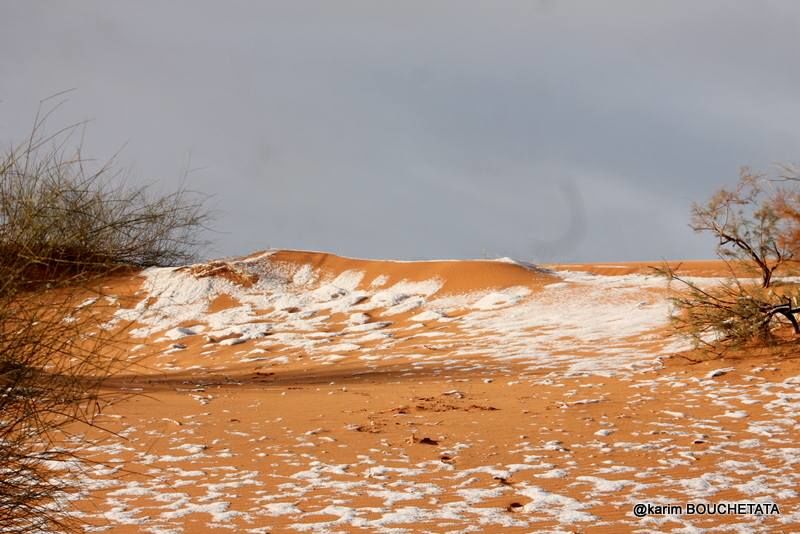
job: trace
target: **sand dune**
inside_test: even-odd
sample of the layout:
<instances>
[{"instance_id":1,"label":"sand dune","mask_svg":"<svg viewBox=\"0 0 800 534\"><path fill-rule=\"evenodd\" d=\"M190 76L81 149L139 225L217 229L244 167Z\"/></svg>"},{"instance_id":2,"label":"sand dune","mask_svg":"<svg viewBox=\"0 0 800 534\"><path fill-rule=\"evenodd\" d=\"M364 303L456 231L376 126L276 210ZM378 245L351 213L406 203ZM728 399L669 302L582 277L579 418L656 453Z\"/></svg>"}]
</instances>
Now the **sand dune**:
<instances>
[{"instance_id":1,"label":"sand dune","mask_svg":"<svg viewBox=\"0 0 800 534\"><path fill-rule=\"evenodd\" d=\"M72 497L95 531L132 532L558 532L691 531L725 525L732 531L795 530L800 521L798 423L800 368L796 361L764 358L694 362L679 353L688 347L666 335L669 310L664 281L652 275L646 264L532 267L507 260L405 262L350 259L317 252L269 251L177 269L154 269L104 282L112 306L103 308L105 329L124 328L130 342L131 371L109 383L109 391L143 393L113 405L103 416L103 425L114 432L87 452L100 463L83 466L81 490ZM662 515L639 518L632 513L635 502L668 503L687 502L776 502L782 515ZM719 277L725 270L712 262L686 263L689 275ZM92 313L91 303L75 313Z\"/></svg>"}]
</instances>

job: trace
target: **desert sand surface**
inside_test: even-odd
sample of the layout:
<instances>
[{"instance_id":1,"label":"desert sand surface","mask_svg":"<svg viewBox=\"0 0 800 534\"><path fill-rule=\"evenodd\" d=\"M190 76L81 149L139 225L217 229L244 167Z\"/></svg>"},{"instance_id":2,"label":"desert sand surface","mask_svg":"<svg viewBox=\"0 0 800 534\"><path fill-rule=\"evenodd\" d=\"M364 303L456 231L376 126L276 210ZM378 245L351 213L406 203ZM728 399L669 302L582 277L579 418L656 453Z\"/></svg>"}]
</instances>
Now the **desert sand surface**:
<instances>
[{"instance_id":1,"label":"desert sand surface","mask_svg":"<svg viewBox=\"0 0 800 534\"><path fill-rule=\"evenodd\" d=\"M108 394L119 397L98 420L107 431L75 427L70 447L84 447L84 461L61 464L82 481L70 499L91 532L317 532L795 532L800 530L800 365L796 359L759 356L722 359L697 358L686 343L669 336L666 282L643 264L550 265L542 268L506 260L405 262L357 260L316 252L270 251L182 268L157 268L104 281L104 297L80 304L75 314L99 314L106 330L122 329L130 367L106 386ZM635 503L682 504L690 503L777 503L781 515L633 515ZM686 262L682 270L702 283L713 284L726 270L716 262Z\"/></svg>"}]
</instances>

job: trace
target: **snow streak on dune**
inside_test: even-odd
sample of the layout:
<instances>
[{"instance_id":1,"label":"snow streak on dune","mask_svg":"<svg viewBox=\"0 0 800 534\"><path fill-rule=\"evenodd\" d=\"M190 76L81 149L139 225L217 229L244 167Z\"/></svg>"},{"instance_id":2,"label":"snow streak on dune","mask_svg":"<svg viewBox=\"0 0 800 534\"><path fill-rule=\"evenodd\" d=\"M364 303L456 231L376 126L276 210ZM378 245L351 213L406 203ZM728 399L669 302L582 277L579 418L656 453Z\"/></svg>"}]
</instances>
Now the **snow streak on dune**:
<instances>
[{"instance_id":1,"label":"snow streak on dune","mask_svg":"<svg viewBox=\"0 0 800 534\"><path fill-rule=\"evenodd\" d=\"M523 359L538 368L575 373L608 373L655 364L656 336L644 336L665 324L670 309L660 292L664 281L646 275L596 276L581 273L528 271L528 284L505 287L482 287L478 281L459 293L441 291L445 282L435 277L423 280L391 279L385 275L369 276L357 267L332 273L303 264L275 260L268 253L239 261L182 268L152 268L143 272L145 280L137 307L119 310L109 327L123 321L137 321L131 335L152 340L178 340L201 334L223 346L253 341L255 347L267 347L282 353L295 354L299 351L333 362L345 357L376 360L404 355L424 346L437 346L452 359L480 355L503 359ZM220 297L227 299L224 306L213 305ZM492 262L484 262L483 269L492 269ZM515 264L521 271L529 268Z\"/></svg>"}]
</instances>

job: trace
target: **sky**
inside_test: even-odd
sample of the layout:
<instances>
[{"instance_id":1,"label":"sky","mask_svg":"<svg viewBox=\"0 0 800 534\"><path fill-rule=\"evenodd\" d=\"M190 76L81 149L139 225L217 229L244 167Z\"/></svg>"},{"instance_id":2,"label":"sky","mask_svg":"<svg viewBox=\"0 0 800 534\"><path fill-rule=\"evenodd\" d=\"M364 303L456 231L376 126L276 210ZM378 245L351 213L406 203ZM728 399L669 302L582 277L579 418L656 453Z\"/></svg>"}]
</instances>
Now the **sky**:
<instances>
[{"instance_id":1,"label":"sky","mask_svg":"<svg viewBox=\"0 0 800 534\"><path fill-rule=\"evenodd\" d=\"M4 148L28 134L40 100L68 88L67 101L49 120L49 129L88 119L83 152L101 161L119 152L116 162L130 171L133 180L167 191L182 184L208 195L215 217L206 256L240 255L271 247L322 250L349 256L406 259L507 257L540 262L644 261L713 257L714 242L688 228L691 204L736 181L741 165L766 170L776 163L800 161L800 71L797 67L800 3L792 1L527 1L523 2L415 1L156 2L0 0L0 143Z\"/></svg>"}]
</instances>

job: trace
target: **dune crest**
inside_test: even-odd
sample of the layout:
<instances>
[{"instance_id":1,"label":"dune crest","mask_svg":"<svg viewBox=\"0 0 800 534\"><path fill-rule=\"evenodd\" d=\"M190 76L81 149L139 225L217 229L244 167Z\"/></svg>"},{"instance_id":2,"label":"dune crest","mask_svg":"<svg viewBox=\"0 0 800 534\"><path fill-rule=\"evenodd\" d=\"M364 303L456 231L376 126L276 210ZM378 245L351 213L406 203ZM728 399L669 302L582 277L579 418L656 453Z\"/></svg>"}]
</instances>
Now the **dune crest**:
<instances>
[{"instance_id":1,"label":"dune crest","mask_svg":"<svg viewBox=\"0 0 800 534\"><path fill-rule=\"evenodd\" d=\"M653 298L663 290L664 281L652 276L634 274L612 277L570 271L552 272L502 260L400 262L350 259L322 253L290 251L269 251L240 258L176 268L154 268L143 271L144 283L135 296L141 300L133 307L118 310L109 325L136 322L129 335L149 344L177 340L188 348L204 348L204 352L234 364L237 358L221 348L252 341L258 349L298 354L329 363L362 359L373 361L412 356L429 360L437 358L428 347L435 345L446 346L448 358L476 356L524 360L535 367L582 373L604 373L658 364L652 355L664 336L634 339L644 333L655 332L666 324L669 311L663 298ZM191 350L182 355L175 354L168 367L172 372L194 364ZM641 357L633 361L627 353L636 349Z\"/></svg>"}]
</instances>

